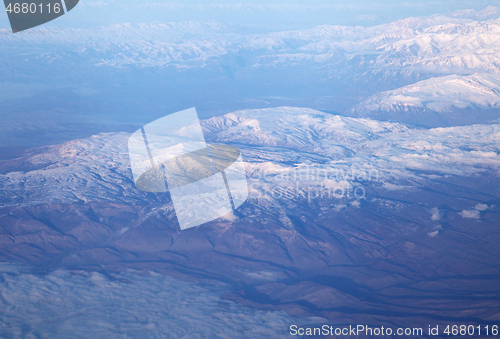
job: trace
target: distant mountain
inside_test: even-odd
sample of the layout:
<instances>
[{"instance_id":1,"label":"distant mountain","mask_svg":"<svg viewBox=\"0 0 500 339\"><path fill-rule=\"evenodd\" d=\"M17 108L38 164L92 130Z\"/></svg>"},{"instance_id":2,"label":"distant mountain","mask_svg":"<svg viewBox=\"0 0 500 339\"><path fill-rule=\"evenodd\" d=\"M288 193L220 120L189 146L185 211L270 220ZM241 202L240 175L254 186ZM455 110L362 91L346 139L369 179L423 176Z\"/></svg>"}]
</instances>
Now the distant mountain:
<instances>
[{"instance_id":1,"label":"distant mountain","mask_svg":"<svg viewBox=\"0 0 500 339\"><path fill-rule=\"evenodd\" d=\"M375 95L351 109L350 113L356 116L368 117L388 120L405 121L411 123L429 125L443 125L470 124L495 120L499 118L500 104L500 76L482 73L468 76L454 75L428 79L394 90L383 92Z\"/></svg>"},{"instance_id":2,"label":"distant mountain","mask_svg":"<svg viewBox=\"0 0 500 339\"><path fill-rule=\"evenodd\" d=\"M500 59L500 17L498 8L491 6L482 11L459 11L445 15L399 20L392 23L371 27L348 27L328 25L302 30L255 34L241 34L236 27L213 22L122 24L92 29L49 30L41 28L14 35L5 30L0 33L0 66L6 89L0 100L8 102L7 109L20 100L30 107L46 100L46 91L65 91L75 95L75 100L58 94L69 105L76 101L108 102L112 99L116 110L131 115L130 107L143 107L141 100L158 102L161 107L173 105L169 98L180 98L187 102L200 102L213 112L227 112L234 109L285 105L310 107L357 116L370 116L378 98L389 96L375 110L385 110L389 99L391 107L408 107L407 103L390 94L409 91L416 86L423 86L432 93L432 83L438 83L443 96L460 91L468 91L468 86L457 86L451 79L476 79L486 91L497 93ZM382 117L401 122L433 127L485 122L498 117L498 113L485 97L486 104L475 102L470 95L460 95L460 104L447 106L460 110L464 107L480 110L473 114L457 112L453 119L442 115L443 110L433 111L434 104L412 105L410 115L389 113ZM27 88L29 99L21 99L18 88ZM133 102L119 107L124 97ZM424 94L417 101L427 102ZM474 115L476 119L468 119L466 115ZM374 113L377 119L383 116L378 113Z\"/></svg>"},{"instance_id":3,"label":"distant mountain","mask_svg":"<svg viewBox=\"0 0 500 339\"><path fill-rule=\"evenodd\" d=\"M484 9L485 10L476 11L468 9L469 10L460 10L453 12L449 14L451 17L460 18L470 19L474 20L481 21L492 19L496 19L500 17L500 8L491 5Z\"/></svg>"},{"instance_id":4,"label":"distant mountain","mask_svg":"<svg viewBox=\"0 0 500 339\"><path fill-rule=\"evenodd\" d=\"M42 55L46 58L50 56L60 58L83 58L92 65L119 67L130 65L145 67L166 67L171 66L183 68L206 67L222 56L236 57L242 53L248 66L285 66L291 63L311 62L331 67L337 56L349 63L356 56L362 56L371 63L366 67L388 71L395 66L415 69L420 72L447 73L468 73L479 70L498 71L498 60L500 15L495 15L500 9L489 6L488 15L476 13L475 17L488 17L479 22L464 18L458 19L456 15L404 19L388 24L366 28L325 25L306 30L244 35L235 33L233 27L215 23L182 22L178 23L121 24L104 27L94 30L77 29L60 31L41 28L13 36L5 30L0 37L0 43L5 49L2 53L14 52L22 44L29 43L42 48L39 52L30 53L25 60L37 59ZM44 53L43 45L61 44L70 48L63 51L52 50L50 54ZM353 66L362 66L354 62Z\"/></svg>"}]
</instances>

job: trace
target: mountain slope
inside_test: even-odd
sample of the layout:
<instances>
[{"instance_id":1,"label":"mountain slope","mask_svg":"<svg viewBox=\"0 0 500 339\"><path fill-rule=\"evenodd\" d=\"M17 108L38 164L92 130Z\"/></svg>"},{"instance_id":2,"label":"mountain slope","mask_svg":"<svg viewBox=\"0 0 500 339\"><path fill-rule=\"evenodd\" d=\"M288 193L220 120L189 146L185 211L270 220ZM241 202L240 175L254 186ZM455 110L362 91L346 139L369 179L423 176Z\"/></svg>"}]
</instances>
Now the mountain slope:
<instances>
[{"instance_id":1,"label":"mountain slope","mask_svg":"<svg viewBox=\"0 0 500 339\"><path fill-rule=\"evenodd\" d=\"M258 308L284 310L295 315L320 315L336 323L362 322L402 326L411 317L412 323L441 324L451 321L487 323L496 319L498 312L498 259L497 252L500 197L499 125L479 125L426 130L410 128L401 124L335 116L309 109L285 107L273 109L240 111L202 121L207 140L235 144L242 150L249 180L250 198L235 213L196 228L181 232L168 194L142 193L134 187L128 163L126 145L128 134L105 134L32 151L19 159L0 162L1 176L0 236L2 261L36 264L37 269L51 271L58 268L110 271L121 271L131 268L154 271L191 279L224 281L233 287L226 298Z\"/></svg>"},{"instance_id":2,"label":"mountain slope","mask_svg":"<svg viewBox=\"0 0 500 339\"><path fill-rule=\"evenodd\" d=\"M416 123L421 122L422 112L426 112L425 117L434 121L427 120L427 124L439 124L448 125L477 123L498 119L500 104L500 77L496 75L489 75L484 73L467 76L454 75L428 79L394 90L384 92L374 95L350 110L351 115L391 120L406 121Z\"/></svg>"},{"instance_id":3,"label":"mountain slope","mask_svg":"<svg viewBox=\"0 0 500 339\"><path fill-rule=\"evenodd\" d=\"M371 109L362 105L376 96L390 95L389 91L409 91L408 86L423 86L433 90L427 80L441 82L438 89L453 100L455 92L469 91L467 87L458 88L450 79L476 80L488 91L497 91L500 60L500 20L497 8L490 7L481 12L463 12L420 18L411 18L373 27L349 27L326 25L304 30L254 34L241 34L235 27L212 22L153 23L112 25L97 29L49 30L41 28L15 35L4 30L0 36L0 57L5 91L0 98L8 112L22 105L27 108L10 116L20 116L48 102L69 111L88 105L100 105L92 119L83 111L81 120L101 121L100 114L110 115L106 105L111 101L117 113L112 123L136 122L137 116L134 111L143 107L141 100L157 102L160 107L176 105L172 98L181 98L181 102L195 102L215 114L241 108L257 108L279 106L302 106L360 116L370 116ZM484 112L476 113L477 120L467 120L468 113L457 114L456 119L440 118L441 113L415 104L413 117L395 114L391 117L397 121L433 127L487 122L498 115L491 105L479 105ZM478 106L472 98L460 95L460 106ZM32 119L12 120L9 125L22 124ZM17 138L7 129L6 139ZM393 100L394 105L404 106L406 102ZM19 88L28 88L27 93L20 94ZM159 114L153 106L151 116Z\"/></svg>"}]
</instances>

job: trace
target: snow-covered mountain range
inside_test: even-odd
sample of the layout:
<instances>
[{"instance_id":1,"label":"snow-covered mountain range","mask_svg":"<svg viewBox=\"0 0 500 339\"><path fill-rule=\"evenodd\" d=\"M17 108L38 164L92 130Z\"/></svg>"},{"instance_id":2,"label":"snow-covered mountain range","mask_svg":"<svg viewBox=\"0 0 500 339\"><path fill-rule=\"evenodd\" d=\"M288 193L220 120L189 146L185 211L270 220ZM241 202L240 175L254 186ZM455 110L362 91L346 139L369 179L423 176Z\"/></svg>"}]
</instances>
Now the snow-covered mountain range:
<instances>
[{"instance_id":1,"label":"snow-covered mountain range","mask_svg":"<svg viewBox=\"0 0 500 339\"><path fill-rule=\"evenodd\" d=\"M340 180L336 171L342 171L346 175L354 170L376 173L380 184L395 185L401 182L421 181L429 177L424 172L428 172L435 176L459 175L466 176L500 168L500 124L495 124L429 129L416 129L397 123L384 122L368 119L343 117L305 108L282 107L271 109L239 111L202 121L202 125L208 142L238 144L245 158L249 177L266 178L271 181L282 173L299 172L311 164L311 171L328 170L311 184L320 185L323 180ZM0 177L2 201L8 204L36 204L50 201L55 203L86 202L97 200L112 201L117 196L122 201L133 202L144 198L145 194L135 189L131 180L127 147L128 133L110 133L40 149L14 160L3 161L0 167L3 173Z\"/></svg>"},{"instance_id":2,"label":"snow-covered mountain range","mask_svg":"<svg viewBox=\"0 0 500 339\"><path fill-rule=\"evenodd\" d=\"M306 30L256 34L237 34L234 27L212 22L207 23L191 22L173 23L121 24L103 27L96 30L75 29L71 30L39 29L15 35L3 30L0 41L5 53L21 45L41 46L43 50L25 55L26 60L38 59L54 61L61 58L79 57L96 66L123 67L129 65L152 67L202 68L226 55L248 54L246 62L249 67L289 65L295 63L310 62L334 68L339 61L348 62L361 55L365 61L357 67L376 70L400 68L439 74L448 73L470 73L476 71L498 71L499 57L500 9L491 6L483 11L462 15L455 13L424 18L411 18L373 27L352 27L325 25ZM43 52L44 46L62 44L68 47L64 52L55 50ZM480 22L469 18L482 18Z\"/></svg>"},{"instance_id":3,"label":"snow-covered mountain range","mask_svg":"<svg viewBox=\"0 0 500 339\"><path fill-rule=\"evenodd\" d=\"M492 265L497 259L499 188L500 180L500 125L494 124L428 129L413 128L403 124L337 116L305 108L282 107L273 109L239 111L201 121L207 141L237 145L244 156L250 193L248 201L232 214L196 228L180 231L169 195L145 193L135 188L128 160L127 147L128 133L110 133L31 150L22 156L0 162L0 226L1 260L35 265L40 269L57 269L119 271L129 268L162 272L192 279L214 279L224 281L234 287L224 298L259 308L284 310L296 315L320 315L336 322L367 321L399 326L406 322L396 314L410 316L413 321L436 324L443 320L472 321L494 317L498 307L494 297L499 276ZM427 295L414 297L415 286L428 290ZM436 284L448 285L446 292L432 288ZM471 293L476 297L463 299Z\"/></svg>"},{"instance_id":4,"label":"snow-covered mountain range","mask_svg":"<svg viewBox=\"0 0 500 339\"><path fill-rule=\"evenodd\" d=\"M37 29L15 35L5 30L0 33L0 70L5 75L3 101L16 100L21 83L28 83L34 101L45 100L44 90L68 92L84 101L98 96L100 100L123 100L121 81L129 82L128 90L144 100L165 96L165 105L170 105L169 97L180 97L186 101L201 101L207 110L219 112L229 107L304 106L359 117L370 117L426 126L449 126L488 122L499 118L498 105L500 67L500 9L491 6L481 11L462 11L422 18L411 18L373 27L351 27L326 25L304 30L249 34L239 32L238 27L214 22L163 22L139 24L121 24L92 29ZM213 93L209 90L215 86L220 90ZM47 79L43 74L58 74ZM126 112L130 105L118 108Z\"/></svg>"},{"instance_id":5,"label":"snow-covered mountain range","mask_svg":"<svg viewBox=\"0 0 500 339\"><path fill-rule=\"evenodd\" d=\"M412 123L427 125L444 125L467 124L498 120L500 105L500 77L494 73L476 73L472 75L454 75L435 77L393 90L382 92L374 95L352 108L349 112L355 116L392 120L402 120ZM423 119L427 119L427 124L423 123Z\"/></svg>"}]
</instances>

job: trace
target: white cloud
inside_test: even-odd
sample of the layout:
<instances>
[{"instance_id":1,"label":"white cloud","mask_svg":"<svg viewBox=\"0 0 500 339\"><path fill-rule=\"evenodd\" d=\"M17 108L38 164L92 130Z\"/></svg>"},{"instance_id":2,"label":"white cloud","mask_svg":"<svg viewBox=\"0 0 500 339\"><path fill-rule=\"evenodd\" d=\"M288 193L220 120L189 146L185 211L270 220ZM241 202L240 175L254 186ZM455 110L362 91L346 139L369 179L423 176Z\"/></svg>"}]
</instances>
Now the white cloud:
<instances>
[{"instance_id":1,"label":"white cloud","mask_svg":"<svg viewBox=\"0 0 500 339\"><path fill-rule=\"evenodd\" d=\"M247 276L250 278L258 280L271 281L277 280L279 278L279 274L275 272L269 271L259 271L257 272L247 272Z\"/></svg>"},{"instance_id":2,"label":"white cloud","mask_svg":"<svg viewBox=\"0 0 500 339\"><path fill-rule=\"evenodd\" d=\"M436 207L435 207L431 209L431 220L435 221L439 221L441 217L439 209Z\"/></svg>"},{"instance_id":3,"label":"white cloud","mask_svg":"<svg viewBox=\"0 0 500 339\"><path fill-rule=\"evenodd\" d=\"M222 216L222 217L219 218L226 221L228 221L233 222L237 220L239 218L232 212L231 212L227 214Z\"/></svg>"},{"instance_id":4,"label":"white cloud","mask_svg":"<svg viewBox=\"0 0 500 339\"><path fill-rule=\"evenodd\" d=\"M463 210L463 211L459 213L463 218L475 219L479 219L480 215L480 212L476 210Z\"/></svg>"},{"instance_id":5,"label":"white cloud","mask_svg":"<svg viewBox=\"0 0 500 339\"><path fill-rule=\"evenodd\" d=\"M429 231L428 236L432 237L432 238L438 235L439 234L439 230L434 230L436 231L430 232Z\"/></svg>"},{"instance_id":6,"label":"white cloud","mask_svg":"<svg viewBox=\"0 0 500 339\"><path fill-rule=\"evenodd\" d=\"M484 204L477 204L475 207L476 210L479 211L484 211L488 209L489 207L488 205Z\"/></svg>"},{"instance_id":7,"label":"white cloud","mask_svg":"<svg viewBox=\"0 0 500 339\"><path fill-rule=\"evenodd\" d=\"M106 276L99 273L57 271L47 275L35 275L21 272L6 266L0 266L0 292L2 296L2 317L0 317L0 337L5 338L93 338L260 338L271 337L276 338L284 335L289 325L297 322L297 318L292 318L284 313L251 309L230 301L221 299L220 295L228 291L225 285L220 283L202 286L155 273L144 274L130 271Z\"/></svg>"}]
</instances>

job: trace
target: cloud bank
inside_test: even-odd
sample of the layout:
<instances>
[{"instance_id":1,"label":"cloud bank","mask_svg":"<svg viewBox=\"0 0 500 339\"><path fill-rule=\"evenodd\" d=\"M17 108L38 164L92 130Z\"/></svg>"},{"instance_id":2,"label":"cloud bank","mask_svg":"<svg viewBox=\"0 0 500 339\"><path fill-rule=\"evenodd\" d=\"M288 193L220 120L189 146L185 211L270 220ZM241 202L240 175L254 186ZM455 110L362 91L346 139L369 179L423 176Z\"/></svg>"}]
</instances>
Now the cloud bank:
<instances>
[{"instance_id":1,"label":"cloud bank","mask_svg":"<svg viewBox=\"0 0 500 339\"><path fill-rule=\"evenodd\" d=\"M223 285L202 286L154 273L141 273L129 271L121 274L111 274L107 276L97 273L58 271L42 276L21 272L14 268L4 265L0 269L1 288L0 317L0 337L5 338L121 338L278 338L287 335L287 328L297 321L283 313L254 310L220 298L228 289Z\"/></svg>"}]
</instances>

